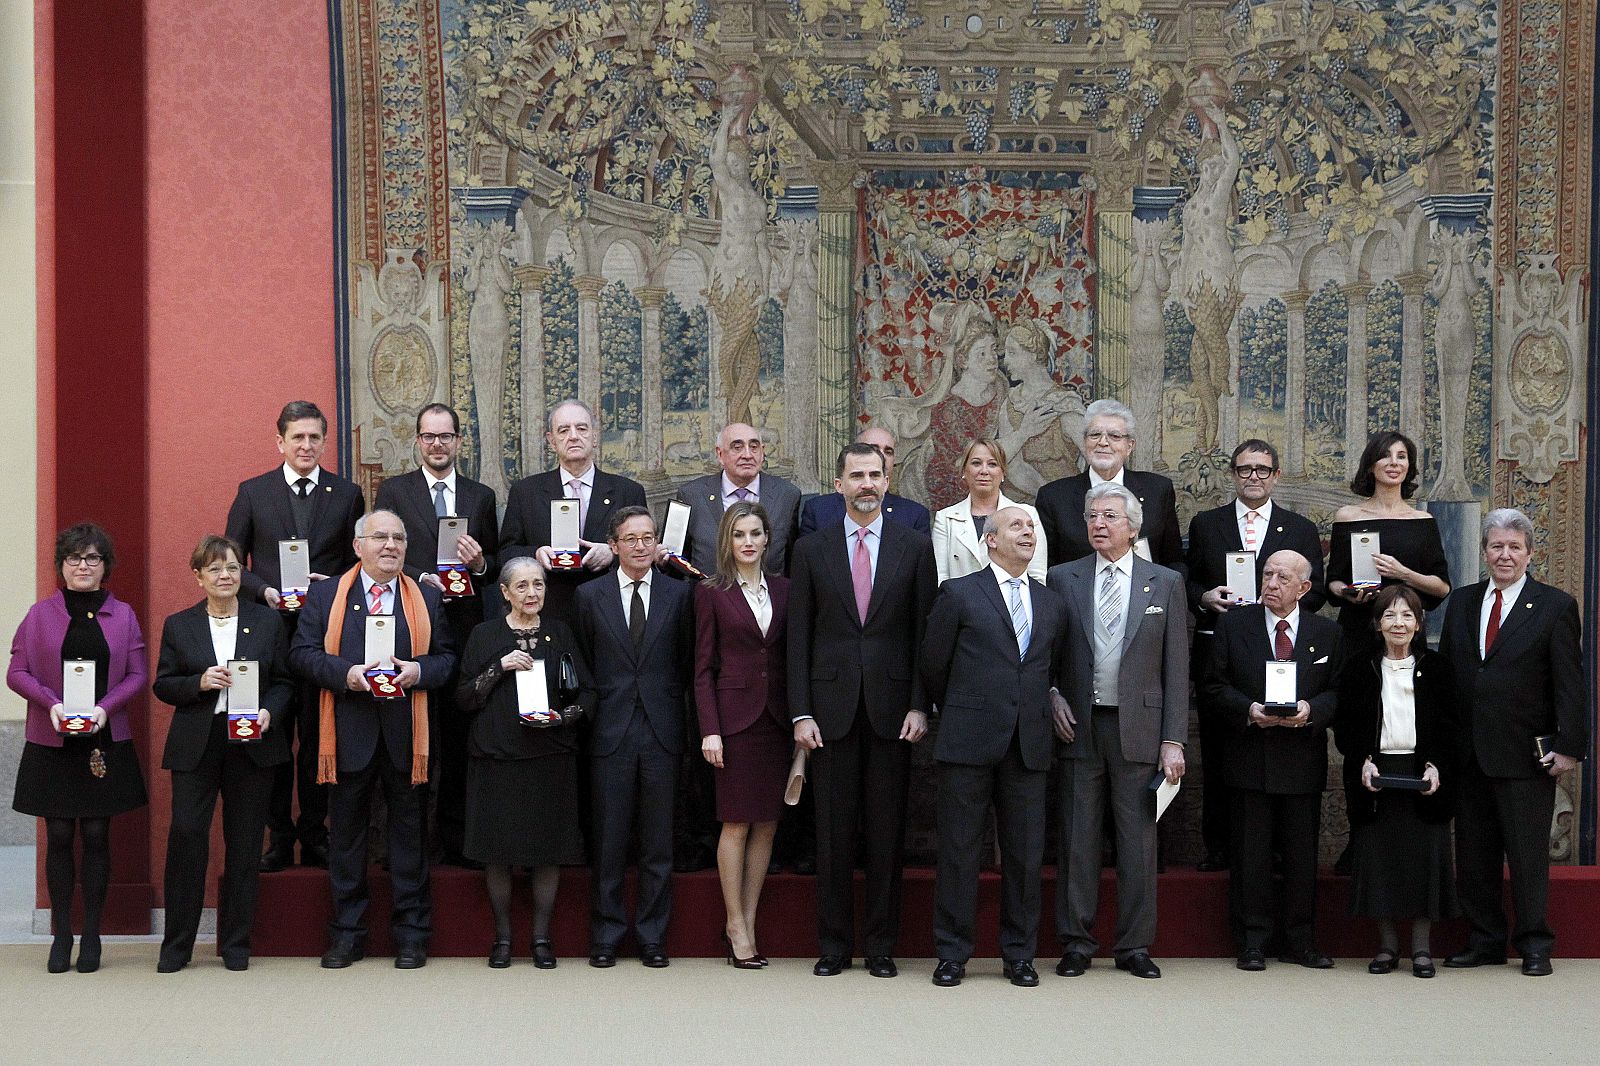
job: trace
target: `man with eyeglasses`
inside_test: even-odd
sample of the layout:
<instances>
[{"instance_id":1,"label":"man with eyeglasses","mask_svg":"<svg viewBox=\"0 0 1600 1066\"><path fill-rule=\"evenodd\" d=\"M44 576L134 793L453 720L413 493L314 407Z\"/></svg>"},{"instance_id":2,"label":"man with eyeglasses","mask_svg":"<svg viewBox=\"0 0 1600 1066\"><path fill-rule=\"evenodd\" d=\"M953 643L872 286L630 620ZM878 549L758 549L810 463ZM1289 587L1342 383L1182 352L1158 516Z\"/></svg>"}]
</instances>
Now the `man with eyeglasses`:
<instances>
[{"instance_id":1,"label":"man with eyeglasses","mask_svg":"<svg viewBox=\"0 0 1600 1066\"><path fill-rule=\"evenodd\" d=\"M763 437L755 427L738 422L725 426L716 437L715 454L721 470L692 480L681 486L674 498L691 509L685 550L690 562L706 574L716 570L717 534L725 508L737 502L759 502L768 513L772 533L765 557L765 569L771 573L786 574L789 548L796 533L801 492L795 484L763 469L766 458Z\"/></svg>"},{"instance_id":2,"label":"man with eyeglasses","mask_svg":"<svg viewBox=\"0 0 1600 1066\"><path fill-rule=\"evenodd\" d=\"M464 648L472 629L485 618L484 594L498 545L496 502L493 489L460 473L456 465L461 443L459 416L453 409L439 402L424 407L417 415L416 442L422 463L419 468L382 482L376 495L375 508L392 511L401 517L408 535L405 564L408 576L445 594L445 589L437 568L440 519L448 517L466 518L468 530L457 543L457 557L472 575L472 593L448 598L444 604L444 616L456 648ZM434 778L437 843L447 864L479 869L481 865L462 856L469 716L455 713L453 695L448 689L438 693L431 716L439 768Z\"/></svg>"},{"instance_id":3,"label":"man with eyeglasses","mask_svg":"<svg viewBox=\"0 0 1600 1066\"><path fill-rule=\"evenodd\" d=\"M291 668L318 687L319 780L330 785L330 878L333 901L329 948L320 961L323 968L342 969L365 957L368 837L373 793L381 787L387 810L387 853L393 898L391 924L399 970L424 966L431 929L431 904L422 803L428 775L430 692L446 686L455 670L456 654L437 589L419 584L403 573L408 536L398 514L376 509L357 521L353 545L360 564L310 590L290 652ZM372 686L385 683L375 672L387 665L369 647L368 619L387 617L393 624L392 681L402 695L383 699Z\"/></svg>"},{"instance_id":4,"label":"man with eyeglasses","mask_svg":"<svg viewBox=\"0 0 1600 1066\"><path fill-rule=\"evenodd\" d=\"M1188 602L1197 619L1191 660L1199 704L1200 766L1202 770L1202 835L1206 853L1198 868L1206 873L1230 869L1231 797L1225 782L1225 762L1230 745L1225 717L1209 704L1207 683L1217 617L1233 608L1254 601L1240 596L1250 590L1229 588L1226 569L1228 556L1253 551L1256 590L1261 589L1265 562L1275 551L1292 550L1309 562L1311 587L1299 601L1300 610L1315 614L1325 601L1322 545L1314 523L1271 499L1280 478L1278 454L1272 444L1252 437L1235 447L1230 464L1236 500L1195 515L1190 524L1187 558Z\"/></svg>"},{"instance_id":5,"label":"man with eyeglasses","mask_svg":"<svg viewBox=\"0 0 1600 1066\"><path fill-rule=\"evenodd\" d=\"M1045 531L1051 567L1094 554L1083 517L1085 496L1092 487L1112 483L1126 487L1139 501L1145 517L1137 552L1157 564L1181 572L1184 566L1174 487L1169 479L1154 472L1129 470L1126 465L1136 444L1134 415L1126 406L1112 399L1099 399L1087 406L1082 449L1089 468L1079 474L1048 483L1039 491L1035 503Z\"/></svg>"},{"instance_id":6,"label":"man with eyeglasses","mask_svg":"<svg viewBox=\"0 0 1600 1066\"><path fill-rule=\"evenodd\" d=\"M662 579L655 569L657 526L644 506L629 506L613 512L607 543L620 564L615 577L587 583L577 590L575 631L598 690L598 705L590 729L590 773L592 817L592 858L591 967L614 967L618 944L629 929L625 896L625 875L630 842L637 831L638 871L634 928L643 965L657 969L669 965L664 945L671 906L674 804L678 764L685 748L686 701L694 656L693 588L686 582Z\"/></svg>"},{"instance_id":7,"label":"man with eyeglasses","mask_svg":"<svg viewBox=\"0 0 1600 1066\"><path fill-rule=\"evenodd\" d=\"M366 507L359 488L350 481L318 465L326 443L327 419L315 403L295 400L283 406L277 421L277 446L284 464L241 484L227 516L226 533L246 554L241 593L279 610L291 640L299 612L282 608L279 544L286 540L305 540L313 583L350 569L356 558L351 546L350 533ZM278 872L294 862L294 845L298 839L302 865L327 866L327 789L316 784L317 740L314 691L299 683L289 713L273 723L290 743L299 735L297 759L276 768L269 811L270 844L261 860L261 872ZM299 813L296 819L293 806L298 782Z\"/></svg>"},{"instance_id":8,"label":"man with eyeglasses","mask_svg":"<svg viewBox=\"0 0 1600 1066\"><path fill-rule=\"evenodd\" d=\"M558 463L557 468L519 479L511 485L499 532L500 559L534 556L547 571L547 589L543 615L572 624L576 589L612 571L616 561L606 538L612 516L623 507L647 505L644 487L629 478L600 470L596 464L600 430L592 409L575 398L558 403L549 413L546 440ZM551 502L562 498L580 500L580 531L581 567L575 570L554 569L551 551Z\"/></svg>"}]
</instances>

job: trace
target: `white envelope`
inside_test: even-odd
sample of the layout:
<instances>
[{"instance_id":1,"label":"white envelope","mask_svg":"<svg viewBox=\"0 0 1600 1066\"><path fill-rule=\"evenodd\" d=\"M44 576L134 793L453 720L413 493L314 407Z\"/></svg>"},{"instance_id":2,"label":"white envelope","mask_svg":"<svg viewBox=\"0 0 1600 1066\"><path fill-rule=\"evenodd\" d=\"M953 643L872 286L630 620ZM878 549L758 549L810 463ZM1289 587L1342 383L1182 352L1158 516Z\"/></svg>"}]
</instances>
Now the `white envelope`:
<instances>
[{"instance_id":1,"label":"white envelope","mask_svg":"<svg viewBox=\"0 0 1600 1066\"><path fill-rule=\"evenodd\" d=\"M233 683L226 691L227 696L226 707L229 712L256 712L261 709L260 698L260 662L249 660L230 660L227 665Z\"/></svg>"},{"instance_id":2,"label":"white envelope","mask_svg":"<svg viewBox=\"0 0 1600 1066\"><path fill-rule=\"evenodd\" d=\"M366 620L364 652L366 662L377 662L379 667L385 669L392 669L395 650L396 621L394 615L369 615Z\"/></svg>"},{"instance_id":3,"label":"white envelope","mask_svg":"<svg viewBox=\"0 0 1600 1066\"><path fill-rule=\"evenodd\" d=\"M1168 781L1163 779L1155 790L1156 800L1156 820L1159 821L1181 789L1181 778L1177 781Z\"/></svg>"},{"instance_id":4,"label":"white envelope","mask_svg":"<svg viewBox=\"0 0 1600 1066\"><path fill-rule=\"evenodd\" d=\"M549 703L547 681L545 670L545 659L534 659L532 669L515 671L515 681L517 694L519 715L530 717L548 716L551 710Z\"/></svg>"},{"instance_id":5,"label":"white envelope","mask_svg":"<svg viewBox=\"0 0 1600 1066\"><path fill-rule=\"evenodd\" d=\"M669 501L663 531L662 544L667 550L679 555L685 554L685 549L690 511L689 506L679 501Z\"/></svg>"}]
</instances>

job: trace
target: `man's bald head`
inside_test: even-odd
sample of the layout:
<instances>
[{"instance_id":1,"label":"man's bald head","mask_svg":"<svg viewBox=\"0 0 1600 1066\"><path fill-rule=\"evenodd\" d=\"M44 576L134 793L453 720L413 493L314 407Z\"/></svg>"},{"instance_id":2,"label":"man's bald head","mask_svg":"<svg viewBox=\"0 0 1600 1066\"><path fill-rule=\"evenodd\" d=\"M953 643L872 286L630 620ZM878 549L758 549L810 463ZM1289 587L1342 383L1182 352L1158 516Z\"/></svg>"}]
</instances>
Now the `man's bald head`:
<instances>
[{"instance_id":1,"label":"man's bald head","mask_svg":"<svg viewBox=\"0 0 1600 1066\"><path fill-rule=\"evenodd\" d=\"M759 474L764 462L764 443L759 432L753 426L743 423L729 423L719 432L715 448L717 459L728 479L737 487L747 487Z\"/></svg>"},{"instance_id":2,"label":"man's bald head","mask_svg":"<svg viewBox=\"0 0 1600 1066\"><path fill-rule=\"evenodd\" d=\"M1272 613L1280 617L1285 617L1294 611L1299 601L1311 587L1311 564L1303 555L1296 551L1285 549L1271 554L1264 567L1262 578L1261 601Z\"/></svg>"}]
</instances>

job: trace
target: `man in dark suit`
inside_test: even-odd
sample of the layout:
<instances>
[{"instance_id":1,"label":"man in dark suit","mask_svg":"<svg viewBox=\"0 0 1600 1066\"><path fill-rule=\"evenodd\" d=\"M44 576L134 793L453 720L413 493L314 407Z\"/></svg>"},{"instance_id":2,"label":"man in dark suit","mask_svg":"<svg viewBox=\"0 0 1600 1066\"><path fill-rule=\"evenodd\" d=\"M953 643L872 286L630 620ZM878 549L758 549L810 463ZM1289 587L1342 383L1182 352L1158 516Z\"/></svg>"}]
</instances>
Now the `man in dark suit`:
<instances>
[{"instance_id":1,"label":"man in dark suit","mask_svg":"<svg viewBox=\"0 0 1600 1066\"><path fill-rule=\"evenodd\" d=\"M446 686L456 666L456 656L438 592L403 575L407 534L398 514L377 509L357 522L354 544L360 563L338 579L320 582L311 590L290 651L291 665L300 676L324 691L318 779L330 783L330 877L334 910L323 968L344 968L365 956L368 838L373 791L381 786L387 810L387 853L393 897L392 925L398 969L423 967L431 928L431 905L422 804L428 771L427 691ZM395 682L405 695L384 700L375 695L366 675L381 663L367 648L367 618L387 615L393 619Z\"/></svg>"},{"instance_id":2,"label":"man in dark suit","mask_svg":"<svg viewBox=\"0 0 1600 1066\"><path fill-rule=\"evenodd\" d=\"M926 698L915 661L938 584L930 539L902 525L885 521L880 509L885 485L883 457L875 446L851 443L839 453L835 485L847 503L847 519L797 542L791 568L789 632L789 701L796 742L810 750L817 819L817 896L820 956L813 973L832 977L850 966L854 947L853 876L859 828L866 879L865 955L870 974L887 978L898 974L892 955L898 933L902 851L911 747L927 730Z\"/></svg>"},{"instance_id":3,"label":"man in dark suit","mask_svg":"<svg viewBox=\"0 0 1600 1066\"><path fill-rule=\"evenodd\" d=\"M1284 548L1267 558L1261 579L1259 604L1235 607L1218 618L1205 711L1220 718L1229 743L1225 774L1234 801L1230 892L1243 925L1237 967L1251 972L1265 969L1265 948L1274 931L1273 850L1282 854L1283 940L1279 960L1313 968L1330 968L1333 962L1316 947L1314 928L1318 844L1322 795L1327 779L1327 729L1337 711L1337 687L1342 665L1341 631L1338 624L1301 608L1314 587L1311 563L1298 552ZM1296 664L1292 715L1267 706L1267 671L1281 661Z\"/></svg>"},{"instance_id":4,"label":"man in dark suit","mask_svg":"<svg viewBox=\"0 0 1600 1066\"><path fill-rule=\"evenodd\" d=\"M786 574L791 543L795 535L801 492L792 482L762 469L765 462L764 442L759 431L743 422L725 425L716 439L715 452L721 471L693 479L681 486L673 499L691 508L684 554L699 569L708 573L715 571L718 531L723 512L733 503L746 500L761 503L768 513L772 533L765 559L765 569L770 573Z\"/></svg>"},{"instance_id":5,"label":"man in dark suit","mask_svg":"<svg viewBox=\"0 0 1600 1066\"><path fill-rule=\"evenodd\" d=\"M1098 904L1103 820L1109 803L1117 849L1118 916L1114 954L1117 967L1143 978L1160 978L1160 970L1148 952L1156 931L1156 816L1149 790L1158 771L1171 784L1182 778L1187 735L1189 668L1182 576L1134 554L1143 518L1138 498L1123 485L1101 484L1086 492L1083 518L1096 554L1050 568L1047 584L1067 600L1067 624L1055 673L1067 687L1052 693L1053 725L1061 742L1056 928L1065 952L1056 969L1061 976L1082 976L1099 945L1092 931Z\"/></svg>"},{"instance_id":6,"label":"man in dark suit","mask_svg":"<svg viewBox=\"0 0 1600 1066\"><path fill-rule=\"evenodd\" d=\"M1090 488L1107 482L1125 486L1137 499L1145 516L1139 539L1147 542L1148 558L1161 566L1183 572L1183 562L1174 488L1169 478L1150 472L1129 470L1125 466L1135 447L1135 419L1130 409L1115 400L1096 400L1086 408L1082 449L1090 468L1082 473L1048 483L1039 492L1035 501L1046 535L1051 567L1093 554L1094 550L1083 519L1085 497Z\"/></svg>"},{"instance_id":7,"label":"man in dark suit","mask_svg":"<svg viewBox=\"0 0 1600 1066\"><path fill-rule=\"evenodd\" d=\"M279 541L295 539L306 540L313 583L347 570L356 562L350 539L356 522L366 508L359 488L352 482L318 466L326 442L327 420L316 404L296 400L285 405L277 419L277 444L284 465L241 483L227 517L225 534L246 552L241 595L278 609L291 640L299 611L282 611ZM314 689L299 685L288 712L276 725L287 742L299 735L298 758L276 767L269 813L270 845L260 860L262 872L277 872L294 862L294 841L299 840L303 865L327 865L327 789L316 784L317 742ZM300 815L293 815L297 781Z\"/></svg>"},{"instance_id":8,"label":"man in dark suit","mask_svg":"<svg viewBox=\"0 0 1600 1066\"><path fill-rule=\"evenodd\" d=\"M1508 922L1502 906L1501 862L1508 863L1516 923L1509 931L1527 976L1552 974L1553 933L1546 920L1550 834L1558 775L1574 770L1589 751L1591 707L1584 674L1578 607L1571 596L1528 575L1534 526L1522 512L1506 508L1492 511L1484 520L1483 553L1490 580L1459 588L1448 598L1439 649L1454 666L1461 725L1462 777L1457 789L1456 857L1459 900L1471 927L1468 947L1445 962L1453 968L1505 963Z\"/></svg>"},{"instance_id":9,"label":"man in dark suit","mask_svg":"<svg viewBox=\"0 0 1600 1066\"><path fill-rule=\"evenodd\" d=\"M577 592L576 632L598 690L598 707L591 725L590 773L594 827L590 966L605 968L615 965L617 945L628 929L624 882L630 840L638 830L638 875L635 928L644 966L659 968L670 964L663 945L670 916L674 801L677 767L684 746L686 693L692 680L695 641L691 585L662 578L652 569L658 537L654 521L643 507L625 507L613 512L608 541L619 564L616 577L585 583Z\"/></svg>"},{"instance_id":10,"label":"man in dark suit","mask_svg":"<svg viewBox=\"0 0 1600 1066\"><path fill-rule=\"evenodd\" d=\"M1209 663L1217 618L1239 604L1240 591L1227 587L1226 557L1231 553L1254 552L1255 588L1260 591L1266 559L1279 550L1293 550L1310 562L1312 587L1299 602L1300 609L1314 615L1325 601L1321 542L1314 523L1271 499L1280 475L1278 454L1270 442L1252 438L1236 446L1230 464L1237 498L1230 503L1196 514L1190 524L1187 555L1188 602L1197 619L1190 665L1200 699L1199 732L1202 773L1202 834L1206 852L1198 868L1207 872L1227 869L1231 835L1225 765L1228 742L1224 716L1208 712L1205 672Z\"/></svg>"},{"instance_id":11,"label":"man in dark suit","mask_svg":"<svg viewBox=\"0 0 1600 1066\"><path fill-rule=\"evenodd\" d=\"M826 492L810 497L802 506L798 535L804 536L822 527L842 523L846 514L843 496L836 492ZM906 524L924 535L931 535L931 519L928 509L924 505L885 490L882 509L886 519ZM884 428L873 426L863 430L855 438L856 442L877 446L884 456L886 480L885 485L892 485L897 443L892 435Z\"/></svg>"},{"instance_id":12,"label":"man in dark suit","mask_svg":"<svg viewBox=\"0 0 1600 1066\"><path fill-rule=\"evenodd\" d=\"M1049 694L1058 641L1065 628L1065 604L1043 584L1026 578L1037 536L1032 517L1020 508L1003 508L994 515L985 533L990 566L942 585L921 646L921 672L929 701L940 710L934 756L938 767L938 865L934 931L939 960L932 979L936 987L959 985L973 950L985 812L994 803L1002 861L1001 946L1004 977L1022 988L1039 984L1034 962L1040 908L1040 869L1044 848L1046 779L1053 753Z\"/></svg>"},{"instance_id":13,"label":"man in dark suit","mask_svg":"<svg viewBox=\"0 0 1600 1066\"><path fill-rule=\"evenodd\" d=\"M435 402L418 412L416 442L423 464L417 469L382 482L374 506L400 515L408 533L405 568L411 578L446 593L437 569L439 520L445 517L467 518L468 530L458 541L458 560L471 573L472 593L444 600L444 614L455 648L463 649L473 628L485 618L483 591L494 581L491 572L498 543L496 503L492 489L459 473L455 465L460 446L459 418L452 408ZM470 716L457 714L448 688L434 696L431 718L438 769L432 780L436 791L436 830L444 862L476 868L480 865L463 857L465 784Z\"/></svg>"},{"instance_id":14,"label":"man in dark suit","mask_svg":"<svg viewBox=\"0 0 1600 1066\"><path fill-rule=\"evenodd\" d=\"M532 555L547 569L547 588L544 615L572 624L576 588L612 571L615 561L606 539L612 515L623 506L646 506L645 489L631 479L599 470L594 460L598 444L598 427L592 411L583 403L572 398L551 409L546 439L559 464L555 469L523 478L512 484L500 530L498 558L505 559ZM552 569L550 502L564 498L580 499L582 566L576 571Z\"/></svg>"}]
</instances>

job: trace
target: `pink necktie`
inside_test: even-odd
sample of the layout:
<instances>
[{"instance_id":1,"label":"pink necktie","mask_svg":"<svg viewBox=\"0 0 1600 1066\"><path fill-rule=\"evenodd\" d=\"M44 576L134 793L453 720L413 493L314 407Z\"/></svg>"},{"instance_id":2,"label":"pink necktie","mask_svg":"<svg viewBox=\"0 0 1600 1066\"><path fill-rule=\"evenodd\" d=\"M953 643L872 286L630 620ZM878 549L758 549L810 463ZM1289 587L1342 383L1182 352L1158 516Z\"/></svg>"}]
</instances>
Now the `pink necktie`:
<instances>
[{"instance_id":1,"label":"pink necktie","mask_svg":"<svg viewBox=\"0 0 1600 1066\"><path fill-rule=\"evenodd\" d=\"M370 609L372 614L380 614L384 613L382 609L383 605L383 596L385 589L384 585L374 584L370 588L371 607Z\"/></svg>"},{"instance_id":2,"label":"pink necktie","mask_svg":"<svg viewBox=\"0 0 1600 1066\"><path fill-rule=\"evenodd\" d=\"M1254 523L1259 516L1257 511L1251 510L1245 514L1245 549L1252 551L1256 550L1256 537Z\"/></svg>"},{"instance_id":3,"label":"pink necktie","mask_svg":"<svg viewBox=\"0 0 1600 1066\"><path fill-rule=\"evenodd\" d=\"M572 478L566 483L570 493L570 498L578 500L580 504L580 529L585 525L587 507L583 500L582 481L577 478Z\"/></svg>"},{"instance_id":4,"label":"pink necktie","mask_svg":"<svg viewBox=\"0 0 1600 1066\"><path fill-rule=\"evenodd\" d=\"M866 544L867 529L861 527L857 532L858 541L854 551L852 565L852 580L859 617L863 625L865 624L872 591L871 559Z\"/></svg>"}]
</instances>

